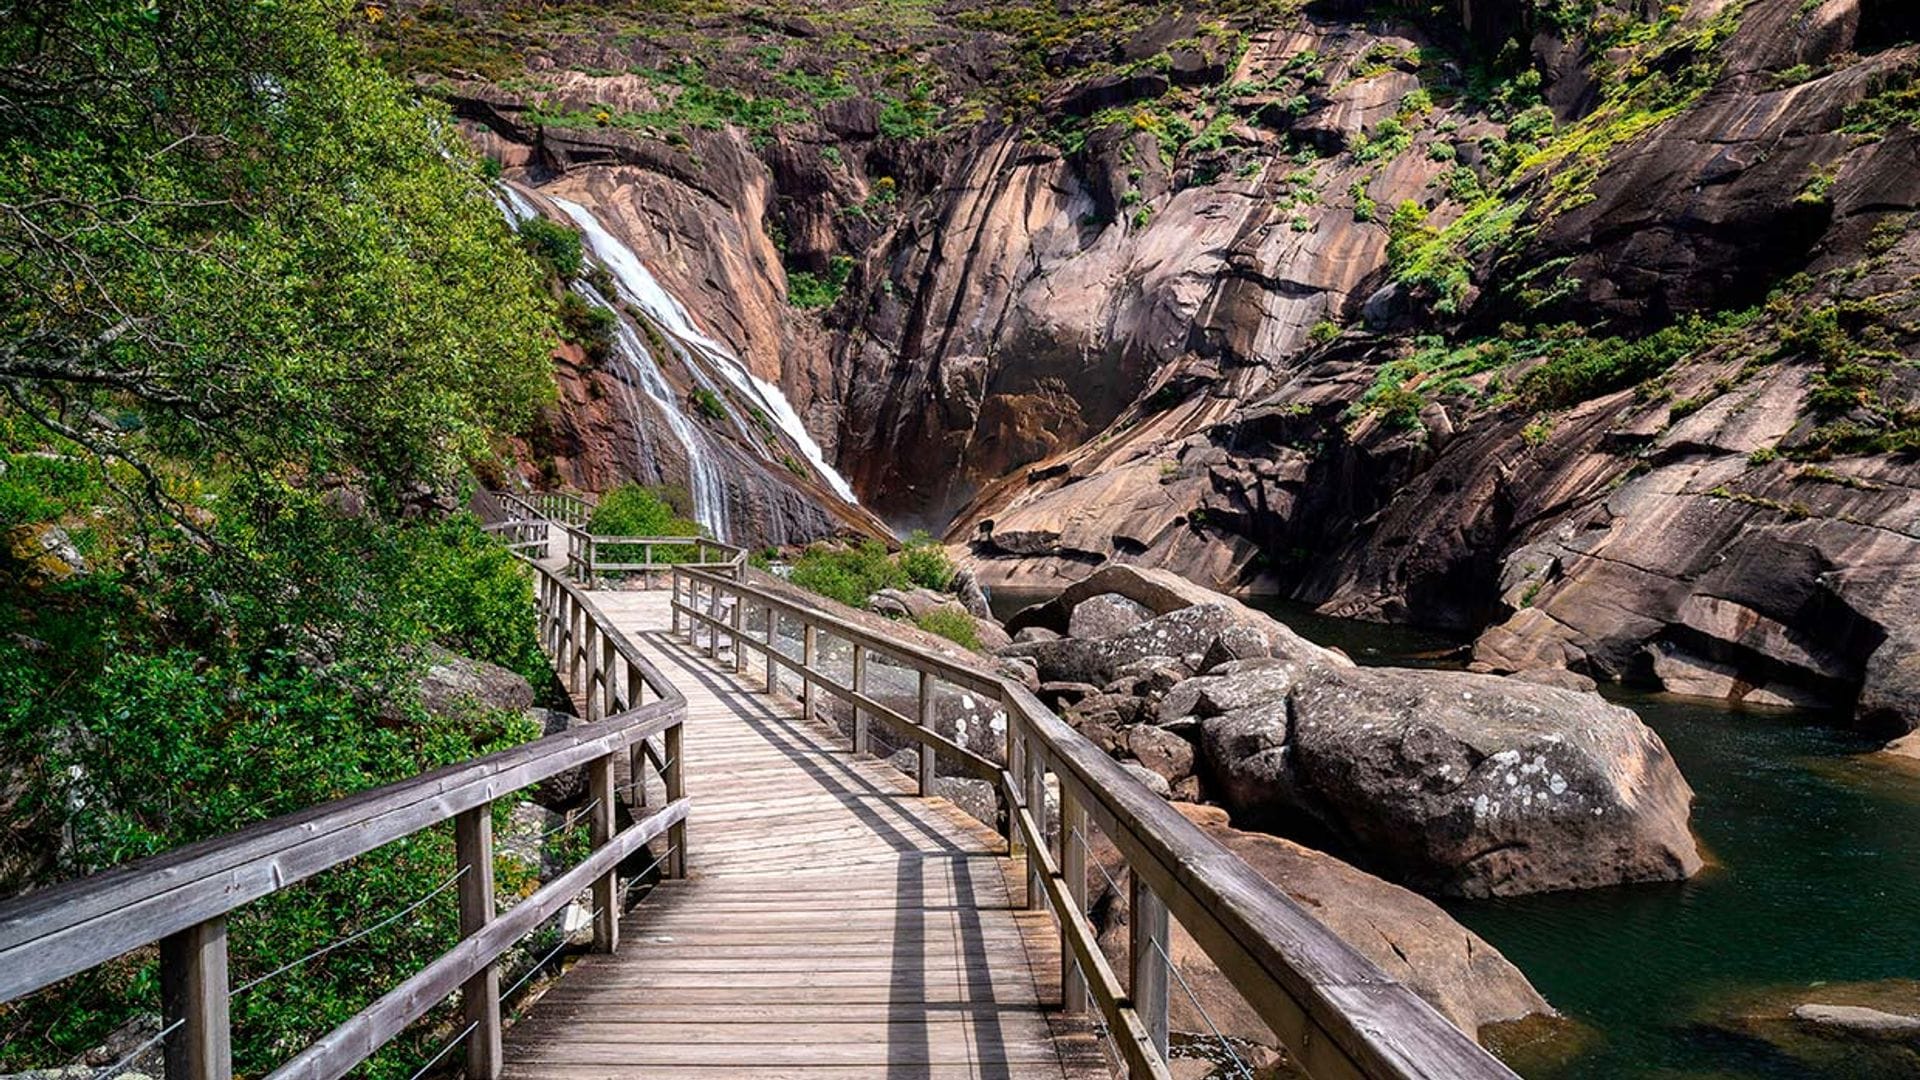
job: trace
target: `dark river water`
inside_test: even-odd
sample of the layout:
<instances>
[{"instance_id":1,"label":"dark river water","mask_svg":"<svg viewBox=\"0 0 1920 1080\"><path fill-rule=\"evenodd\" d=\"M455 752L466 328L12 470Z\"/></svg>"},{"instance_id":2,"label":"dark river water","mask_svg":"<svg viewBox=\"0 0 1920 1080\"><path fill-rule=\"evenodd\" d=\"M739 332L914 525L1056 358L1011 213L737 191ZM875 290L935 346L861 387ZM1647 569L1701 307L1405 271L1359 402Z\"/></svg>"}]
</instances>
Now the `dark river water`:
<instances>
[{"instance_id":1,"label":"dark river water","mask_svg":"<svg viewBox=\"0 0 1920 1080\"><path fill-rule=\"evenodd\" d=\"M1665 696L1609 691L1608 696L1632 708L1662 736L1696 793L1693 824L1714 865L1688 883L1625 887L1489 901L1447 901L1450 912L1504 952L1560 1011L1590 1029L1583 1051L1561 1064L1522 1066L1532 1080L1656 1077L1665 1080L1806 1080L1867 1076L1866 1065L1845 1060L1817 1067L1776 1052L1761 1042L1730 1036L1708 1022L1747 995L1816 986L1920 977L1920 772L1901 772L1860 757L1878 745L1847 733L1823 715L1787 711L1739 711ZM1260 603L1306 638L1342 648L1362 664L1447 664L1452 640L1422 632L1321 617L1295 605ZM1043 597L995 596L996 609Z\"/></svg>"}]
</instances>

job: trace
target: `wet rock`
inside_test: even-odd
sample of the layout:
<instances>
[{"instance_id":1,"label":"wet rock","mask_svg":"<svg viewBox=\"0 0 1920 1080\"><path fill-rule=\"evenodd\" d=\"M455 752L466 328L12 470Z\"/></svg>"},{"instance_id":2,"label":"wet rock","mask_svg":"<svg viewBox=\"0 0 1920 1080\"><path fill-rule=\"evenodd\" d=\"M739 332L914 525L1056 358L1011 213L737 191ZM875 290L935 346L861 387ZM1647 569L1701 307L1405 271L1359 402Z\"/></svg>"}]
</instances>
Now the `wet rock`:
<instances>
[{"instance_id":1,"label":"wet rock","mask_svg":"<svg viewBox=\"0 0 1920 1080\"><path fill-rule=\"evenodd\" d=\"M1070 617L1067 636L1079 639L1093 639L1111 637L1132 629L1148 621L1155 614L1150 608L1116 593L1092 597L1075 606Z\"/></svg>"},{"instance_id":2,"label":"wet rock","mask_svg":"<svg viewBox=\"0 0 1920 1080\"><path fill-rule=\"evenodd\" d=\"M1771 988L1714 1006L1700 1019L1704 1027L1753 1040L1814 1074L1878 1080L1920 1075L1920 983L1907 978L1882 981Z\"/></svg>"},{"instance_id":3,"label":"wet rock","mask_svg":"<svg viewBox=\"0 0 1920 1080\"><path fill-rule=\"evenodd\" d=\"M1514 673L1511 677L1516 680L1581 692L1591 692L1597 690L1597 683L1590 677L1560 668L1537 668Z\"/></svg>"}]
</instances>

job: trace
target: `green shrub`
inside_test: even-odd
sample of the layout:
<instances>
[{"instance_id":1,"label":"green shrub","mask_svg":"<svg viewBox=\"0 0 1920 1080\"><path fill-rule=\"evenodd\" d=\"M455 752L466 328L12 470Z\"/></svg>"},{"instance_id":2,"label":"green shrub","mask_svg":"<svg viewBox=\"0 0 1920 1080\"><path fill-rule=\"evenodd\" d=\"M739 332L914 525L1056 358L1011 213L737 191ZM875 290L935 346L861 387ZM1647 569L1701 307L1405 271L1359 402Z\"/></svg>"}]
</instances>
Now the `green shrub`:
<instances>
[{"instance_id":1,"label":"green shrub","mask_svg":"<svg viewBox=\"0 0 1920 1080\"><path fill-rule=\"evenodd\" d=\"M857 263L851 257L837 256L831 260L828 270L822 275L802 270L789 270L788 275L788 300L792 306L805 310L815 310L831 307L843 294Z\"/></svg>"},{"instance_id":2,"label":"green shrub","mask_svg":"<svg viewBox=\"0 0 1920 1080\"><path fill-rule=\"evenodd\" d=\"M578 231L544 217L537 217L522 222L517 229L522 245L563 282L571 281L581 273L584 263L582 241Z\"/></svg>"},{"instance_id":3,"label":"green shrub","mask_svg":"<svg viewBox=\"0 0 1920 1080\"><path fill-rule=\"evenodd\" d=\"M936 608L917 618L914 623L921 629L947 639L969 650L978 651L980 647L977 624L971 614L951 608Z\"/></svg>"},{"instance_id":4,"label":"green shrub","mask_svg":"<svg viewBox=\"0 0 1920 1080\"><path fill-rule=\"evenodd\" d=\"M789 578L793 584L852 607L864 607L871 596L883 588L901 588L911 583L883 545L876 540L868 540L853 548L837 548L819 545L810 548L795 561Z\"/></svg>"},{"instance_id":5,"label":"green shrub","mask_svg":"<svg viewBox=\"0 0 1920 1080\"><path fill-rule=\"evenodd\" d=\"M602 363L612 356L618 317L613 311L590 302L575 292L569 291L562 295L560 303L560 317L566 339L580 346L589 358Z\"/></svg>"},{"instance_id":6,"label":"green shrub","mask_svg":"<svg viewBox=\"0 0 1920 1080\"><path fill-rule=\"evenodd\" d=\"M695 387L690 394L699 412L709 420L718 421L725 419L727 412L724 402L717 393L705 387Z\"/></svg>"},{"instance_id":7,"label":"green shrub","mask_svg":"<svg viewBox=\"0 0 1920 1080\"><path fill-rule=\"evenodd\" d=\"M937 591L946 591L951 586L957 570L944 549L935 538L923 531L916 531L908 537L898 561L900 569L913 584Z\"/></svg>"},{"instance_id":8,"label":"green shrub","mask_svg":"<svg viewBox=\"0 0 1920 1080\"><path fill-rule=\"evenodd\" d=\"M678 489L627 484L613 489L601 496L586 526L588 532L596 536L623 537L692 537L705 535L705 530L690 518L690 503L684 492ZM640 563L647 557L641 548L603 545L598 552L599 561L617 563ZM651 557L655 563L693 562L698 550L691 545L655 547Z\"/></svg>"}]
</instances>

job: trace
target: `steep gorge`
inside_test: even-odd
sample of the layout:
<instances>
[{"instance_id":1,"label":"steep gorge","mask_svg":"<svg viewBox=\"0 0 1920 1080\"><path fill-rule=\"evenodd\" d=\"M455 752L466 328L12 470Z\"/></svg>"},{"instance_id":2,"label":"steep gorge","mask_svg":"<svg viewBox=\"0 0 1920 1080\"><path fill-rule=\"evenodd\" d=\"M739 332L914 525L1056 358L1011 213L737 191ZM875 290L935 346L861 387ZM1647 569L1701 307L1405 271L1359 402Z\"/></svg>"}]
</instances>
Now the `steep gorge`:
<instances>
[{"instance_id":1,"label":"steep gorge","mask_svg":"<svg viewBox=\"0 0 1920 1080\"><path fill-rule=\"evenodd\" d=\"M865 505L895 527L931 527L967 548L986 581L1037 584L1068 579L1111 557L1169 568L1214 586L1287 595L1335 613L1478 632L1475 661L1498 672L1550 667L1745 702L1854 706L1862 722L1892 735L1915 726L1910 633L1915 532L1916 328L1920 146L1914 131L1917 17L1888 0L1700 0L1677 6L1525 0L1411 10L1326 1L1204 5L1183 15L1152 5L780 5L631 17L619 5L577 6L555 22L506 4L434 7L389 19L393 58L445 97L511 177L592 207L711 334L779 388ZM808 539L836 524L806 509L822 492L758 467L763 496L738 496L775 542ZM616 476L599 441L625 421L571 389L563 479L597 488ZM476 42L474 67L444 59L446 40Z\"/></svg>"}]
</instances>

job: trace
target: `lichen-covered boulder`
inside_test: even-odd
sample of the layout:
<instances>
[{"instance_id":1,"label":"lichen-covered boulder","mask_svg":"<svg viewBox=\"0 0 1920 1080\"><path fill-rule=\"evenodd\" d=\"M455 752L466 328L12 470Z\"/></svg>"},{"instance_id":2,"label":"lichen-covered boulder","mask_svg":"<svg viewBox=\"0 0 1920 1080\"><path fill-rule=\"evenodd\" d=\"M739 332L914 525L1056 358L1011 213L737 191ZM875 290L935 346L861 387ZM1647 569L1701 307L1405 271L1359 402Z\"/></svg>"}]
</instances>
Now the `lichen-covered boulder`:
<instances>
[{"instance_id":1,"label":"lichen-covered boulder","mask_svg":"<svg viewBox=\"0 0 1920 1080\"><path fill-rule=\"evenodd\" d=\"M1471 673L1317 667L1294 670L1270 665L1184 683L1163 704L1188 703L1201 716L1202 749L1210 779L1235 815L1255 822L1282 822L1307 813L1372 869L1424 891L1463 896L1506 895L1689 877L1703 863L1688 825L1692 792L1659 738L1632 713L1593 694Z\"/></svg>"}]
</instances>

